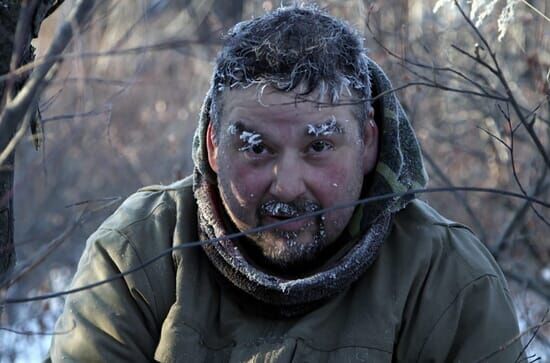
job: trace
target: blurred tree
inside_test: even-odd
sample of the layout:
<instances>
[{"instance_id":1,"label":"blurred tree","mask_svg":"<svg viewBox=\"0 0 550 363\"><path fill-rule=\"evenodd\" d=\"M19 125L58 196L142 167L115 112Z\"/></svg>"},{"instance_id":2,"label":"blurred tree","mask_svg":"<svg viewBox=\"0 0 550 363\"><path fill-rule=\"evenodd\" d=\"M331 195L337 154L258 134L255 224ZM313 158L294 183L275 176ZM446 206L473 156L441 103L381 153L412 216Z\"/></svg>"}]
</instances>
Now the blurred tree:
<instances>
[{"instance_id":1,"label":"blurred tree","mask_svg":"<svg viewBox=\"0 0 550 363\"><path fill-rule=\"evenodd\" d=\"M34 60L34 49L31 44L31 40L38 36L38 31L43 20L62 4L63 0L26 0L22 1L13 0L9 1L0 1L0 74L4 75ZM15 255L13 241L13 187L14 165L14 153L12 150L3 163L0 163L0 284L4 280L15 263ZM0 108L3 114L7 103L12 100L28 78L28 73L18 77L10 77L0 84ZM23 121L23 117L16 117L2 119L0 125L0 153L4 152ZM30 123L34 135L37 131L39 123L36 103L34 103L31 110L26 113L33 119Z\"/></svg>"}]
</instances>

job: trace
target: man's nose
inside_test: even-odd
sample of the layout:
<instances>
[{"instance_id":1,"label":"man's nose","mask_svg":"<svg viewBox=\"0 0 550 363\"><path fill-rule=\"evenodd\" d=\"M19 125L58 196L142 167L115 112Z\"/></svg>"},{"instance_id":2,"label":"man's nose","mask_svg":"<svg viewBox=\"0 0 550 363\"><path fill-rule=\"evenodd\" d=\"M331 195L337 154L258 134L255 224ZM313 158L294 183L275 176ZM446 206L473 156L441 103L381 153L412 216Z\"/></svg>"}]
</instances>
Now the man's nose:
<instances>
[{"instance_id":1,"label":"man's nose","mask_svg":"<svg viewBox=\"0 0 550 363\"><path fill-rule=\"evenodd\" d=\"M304 170L297 157L291 154L287 154L282 156L278 162L273 166L273 180L271 185L270 192L277 199L284 202L290 202L295 200L306 192L306 187L304 179Z\"/></svg>"}]
</instances>

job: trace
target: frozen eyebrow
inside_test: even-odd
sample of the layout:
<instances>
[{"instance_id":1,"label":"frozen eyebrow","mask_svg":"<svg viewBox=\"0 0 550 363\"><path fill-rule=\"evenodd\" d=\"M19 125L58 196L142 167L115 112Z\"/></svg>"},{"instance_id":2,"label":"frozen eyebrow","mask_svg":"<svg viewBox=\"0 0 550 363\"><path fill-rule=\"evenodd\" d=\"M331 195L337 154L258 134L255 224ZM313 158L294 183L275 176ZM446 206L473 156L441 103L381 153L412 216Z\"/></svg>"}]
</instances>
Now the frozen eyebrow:
<instances>
[{"instance_id":1,"label":"frozen eyebrow","mask_svg":"<svg viewBox=\"0 0 550 363\"><path fill-rule=\"evenodd\" d=\"M234 136L239 134L239 139L245 144L237 150L241 151L247 151L251 149L255 146L262 144L263 140L261 134L258 133L252 130L246 130L244 126L241 122L237 121L237 122L230 124L227 129L227 133Z\"/></svg>"},{"instance_id":2,"label":"frozen eyebrow","mask_svg":"<svg viewBox=\"0 0 550 363\"><path fill-rule=\"evenodd\" d=\"M239 122L235 122L237 123L233 123L227 127L227 133L231 135L236 135L240 130L241 132L243 128L241 123Z\"/></svg>"},{"instance_id":3,"label":"frozen eyebrow","mask_svg":"<svg viewBox=\"0 0 550 363\"><path fill-rule=\"evenodd\" d=\"M339 125L334 116L333 115L331 119L321 123L315 124L307 124L307 135L316 137L321 136L327 136L335 134L342 134L344 131Z\"/></svg>"},{"instance_id":4,"label":"frozen eyebrow","mask_svg":"<svg viewBox=\"0 0 550 363\"><path fill-rule=\"evenodd\" d=\"M247 151L251 149L255 146L263 144L262 135L252 130L248 131L242 129L242 126L237 124L235 131L232 135L236 135L240 131L239 139L243 142L243 146L239 148L239 151Z\"/></svg>"}]
</instances>

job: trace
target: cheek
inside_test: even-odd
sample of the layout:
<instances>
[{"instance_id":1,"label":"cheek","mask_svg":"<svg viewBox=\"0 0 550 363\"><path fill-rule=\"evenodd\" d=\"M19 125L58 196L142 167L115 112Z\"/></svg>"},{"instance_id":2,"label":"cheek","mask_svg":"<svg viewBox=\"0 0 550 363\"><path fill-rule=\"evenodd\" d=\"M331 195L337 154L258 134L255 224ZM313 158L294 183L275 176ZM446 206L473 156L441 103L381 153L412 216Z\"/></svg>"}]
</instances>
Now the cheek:
<instances>
[{"instance_id":1,"label":"cheek","mask_svg":"<svg viewBox=\"0 0 550 363\"><path fill-rule=\"evenodd\" d=\"M355 200L359 197L363 179L363 176L360 170L352 165L345 165L335 163L324 169L316 176L318 193L319 197L323 199L323 204L328 206L348 201Z\"/></svg>"},{"instance_id":2,"label":"cheek","mask_svg":"<svg viewBox=\"0 0 550 363\"><path fill-rule=\"evenodd\" d=\"M234 163L225 163L226 167L221 168L225 171L222 175L220 172L220 179L223 181L230 181L228 186L230 189L232 194L242 207L252 207L260 200L269 186L269 176L266 171L257 168L253 168L244 163L232 162Z\"/></svg>"},{"instance_id":3,"label":"cheek","mask_svg":"<svg viewBox=\"0 0 550 363\"><path fill-rule=\"evenodd\" d=\"M360 196L363 179L362 171L352 163L342 165L342 163L334 163L333 165L323 170L323 172L316 177L317 183L316 192L317 198L325 208L357 200ZM354 207L333 210L325 214L325 226L328 240L333 241L341 234L353 214Z\"/></svg>"}]
</instances>

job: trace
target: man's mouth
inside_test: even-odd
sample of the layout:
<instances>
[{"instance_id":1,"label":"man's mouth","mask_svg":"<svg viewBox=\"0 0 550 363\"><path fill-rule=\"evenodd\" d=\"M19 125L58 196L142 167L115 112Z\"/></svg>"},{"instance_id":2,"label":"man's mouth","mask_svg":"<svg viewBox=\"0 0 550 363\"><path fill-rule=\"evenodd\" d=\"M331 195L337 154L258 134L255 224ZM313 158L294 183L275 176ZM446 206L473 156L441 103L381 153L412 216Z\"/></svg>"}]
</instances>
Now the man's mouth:
<instances>
[{"instance_id":1,"label":"man's mouth","mask_svg":"<svg viewBox=\"0 0 550 363\"><path fill-rule=\"evenodd\" d=\"M320 209L320 206L316 203L308 201L300 203L287 203L275 201L270 201L263 204L260 209L260 213L264 225L267 225L280 222L286 222L273 227L278 230L287 231L299 231L314 223L315 217L303 218L293 220L294 218L307 215L309 213Z\"/></svg>"},{"instance_id":2,"label":"man's mouth","mask_svg":"<svg viewBox=\"0 0 550 363\"><path fill-rule=\"evenodd\" d=\"M307 218L295 220L292 220L293 217L288 218L284 217L270 216L263 216L263 224L267 225L280 222L284 222L274 227L274 229L285 231L291 231L296 232L305 228L313 222L313 218Z\"/></svg>"}]
</instances>

